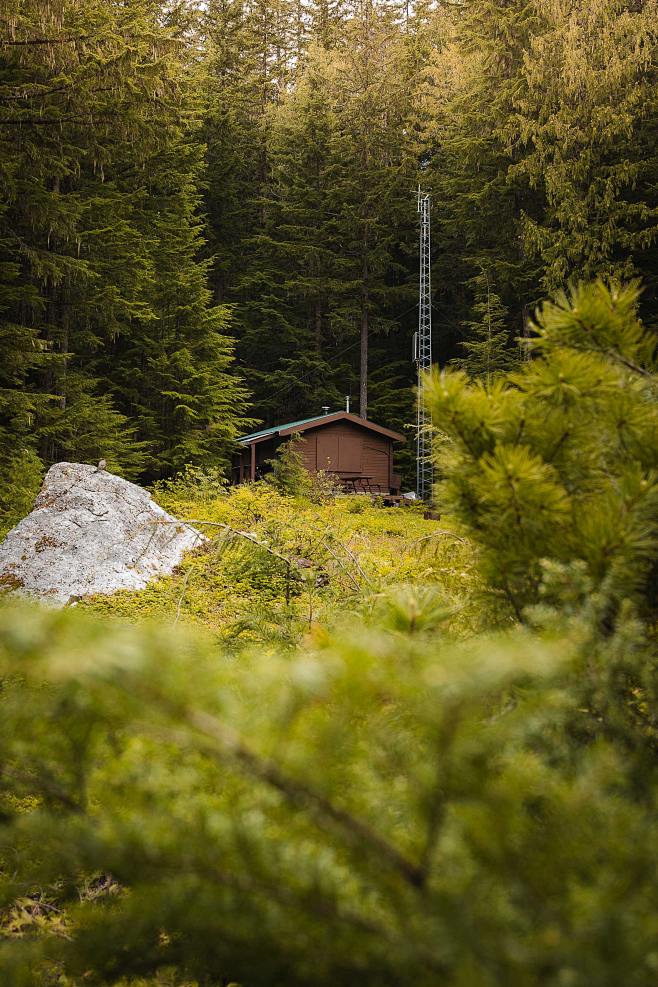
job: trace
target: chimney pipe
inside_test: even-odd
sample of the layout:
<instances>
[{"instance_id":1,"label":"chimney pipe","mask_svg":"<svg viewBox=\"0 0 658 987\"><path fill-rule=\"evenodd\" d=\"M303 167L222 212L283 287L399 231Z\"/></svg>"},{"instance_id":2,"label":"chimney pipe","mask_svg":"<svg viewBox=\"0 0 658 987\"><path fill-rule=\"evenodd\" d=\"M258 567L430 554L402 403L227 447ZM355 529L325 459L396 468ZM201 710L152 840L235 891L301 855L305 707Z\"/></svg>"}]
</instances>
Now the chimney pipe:
<instances>
[{"instance_id":1,"label":"chimney pipe","mask_svg":"<svg viewBox=\"0 0 658 987\"><path fill-rule=\"evenodd\" d=\"M330 410L329 406L322 406L322 411L324 415L328 415Z\"/></svg>"},{"instance_id":2,"label":"chimney pipe","mask_svg":"<svg viewBox=\"0 0 658 987\"><path fill-rule=\"evenodd\" d=\"M347 394L345 398L346 402L346 412L350 414L350 396L348 395Z\"/></svg>"}]
</instances>

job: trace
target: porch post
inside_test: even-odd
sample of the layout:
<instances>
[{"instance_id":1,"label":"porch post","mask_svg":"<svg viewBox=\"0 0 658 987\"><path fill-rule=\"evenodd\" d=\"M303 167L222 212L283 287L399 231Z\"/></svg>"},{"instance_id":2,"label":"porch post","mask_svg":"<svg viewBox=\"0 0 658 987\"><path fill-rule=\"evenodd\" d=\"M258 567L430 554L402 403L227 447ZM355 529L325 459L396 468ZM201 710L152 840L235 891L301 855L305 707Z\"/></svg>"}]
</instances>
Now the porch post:
<instances>
[{"instance_id":1,"label":"porch post","mask_svg":"<svg viewBox=\"0 0 658 987\"><path fill-rule=\"evenodd\" d=\"M250 467L250 480L254 483L256 476L256 444L252 443L250 447L251 452Z\"/></svg>"}]
</instances>

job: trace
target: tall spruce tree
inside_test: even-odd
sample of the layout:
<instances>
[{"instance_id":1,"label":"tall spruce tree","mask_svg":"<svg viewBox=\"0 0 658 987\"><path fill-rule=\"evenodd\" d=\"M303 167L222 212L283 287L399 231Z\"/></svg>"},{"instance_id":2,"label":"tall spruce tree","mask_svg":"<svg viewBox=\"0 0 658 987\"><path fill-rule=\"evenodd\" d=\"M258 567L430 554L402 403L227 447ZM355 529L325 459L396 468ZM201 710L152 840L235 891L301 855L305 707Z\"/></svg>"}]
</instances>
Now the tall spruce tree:
<instances>
[{"instance_id":1,"label":"tall spruce tree","mask_svg":"<svg viewBox=\"0 0 658 987\"><path fill-rule=\"evenodd\" d=\"M413 195L416 173L406 134L410 113L410 96L413 62L392 13L364 0L357 14L347 25L344 48L337 54L335 99L339 125L335 153L339 168L334 187L334 201L340 224L341 248L350 263L350 311L359 335L359 412L367 417L370 338L375 334L385 334L393 330L392 307L397 302L402 308L411 298L404 274L404 262L399 250L400 243L414 238L415 210Z\"/></svg>"},{"instance_id":2,"label":"tall spruce tree","mask_svg":"<svg viewBox=\"0 0 658 987\"><path fill-rule=\"evenodd\" d=\"M409 239L414 243L414 161L406 143L405 124L409 114L411 58L393 14L369 4L360 6L338 31L341 11L335 10L331 38L323 33L324 13L309 9L309 30L318 33L301 55L293 87L260 104L255 144L259 149L261 171L242 200L243 221L234 246L228 245L224 255L230 267L227 297L234 301L240 360L254 390L258 412L270 421L317 412L323 403L336 406L348 392L354 397L362 390L361 413L367 413L368 348L372 334L397 334L397 313L414 305L409 290L408 258L400 244ZM399 346L395 343L388 360L399 361ZM209 189L209 200L223 191ZM410 337L412 329L405 323L404 333Z\"/></svg>"},{"instance_id":3,"label":"tall spruce tree","mask_svg":"<svg viewBox=\"0 0 658 987\"><path fill-rule=\"evenodd\" d=\"M472 326L481 326L482 293L479 278L483 270L487 271L488 291L501 300L500 312L507 309L505 328L511 353L514 339L522 334L538 294L539 265L526 248L520 236L520 219L532 196L525 182L510 182L510 169L515 152L510 146L508 130L529 39L541 25L532 0L472 0L447 12L438 10L435 48L418 93L420 150L427 162L425 181L435 194L435 270L437 321L443 326L444 356L457 354L461 340L469 336Z\"/></svg>"},{"instance_id":4,"label":"tall spruce tree","mask_svg":"<svg viewBox=\"0 0 658 987\"><path fill-rule=\"evenodd\" d=\"M150 84L146 74L135 70L136 59L154 50L139 9L122 19L100 4L35 3L9 5L0 43L0 170L3 186L1 245L3 256L2 313L5 361L14 395L3 402L3 463L12 470L17 448L27 457L39 454L45 462L77 452L68 439L96 433L95 456L103 449L112 465L134 463L135 450L124 420L98 390L95 401L87 399L94 382L86 379L82 362L91 349L105 341L133 308L139 289L139 237L135 246L135 277L122 277L119 244L128 242L128 199L104 179L114 142L134 139L140 115L140 98L144 100Z\"/></svg>"},{"instance_id":5,"label":"tall spruce tree","mask_svg":"<svg viewBox=\"0 0 658 987\"><path fill-rule=\"evenodd\" d=\"M494 291L509 314L507 329L510 340L524 331L540 290L560 288L572 276L643 274L648 287L644 308L650 319L656 269L655 132L655 4L605 0L588 5L538 0L478 0L435 15L444 35L438 34L430 69L420 89L421 148L429 164L427 172L439 213L435 269L440 288L437 313L452 350L464 331L478 325L478 271L487 269Z\"/></svg>"},{"instance_id":6,"label":"tall spruce tree","mask_svg":"<svg viewBox=\"0 0 658 987\"><path fill-rule=\"evenodd\" d=\"M207 39L207 107L204 126L207 154L205 203L209 222L209 245L212 253L211 284L217 301L232 303L239 363L254 395L256 412L261 418L268 415L267 397L273 390L268 374L276 368L280 342L286 331L280 324L281 310L274 296L267 252L261 249L261 240L269 220L267 202L270 195L270 111L279 102L301 60L305 39L305 25L300 22L300 5L282 0L279 5L266 2L248 3L237 0L209 3L206 15Z\"/></svg>"},{"instance_id":7,"label":"tall spruce tree","mask_svg":"<svg viewBox=\"0 0 658 987\"><path fill-rule=\"evenodd\" d=\"M542 286L548 290L560 289L570 277L604 275L627 278L640 272L654 275L642 257L658 236L658 199L656 193L656 59L658 6L652 1L638 4L632 0L593 0L586 5L567 0L556 3L534 0L544 27L530 39L507 130L517 150L509 173L513 180L520 179L541 192L541 210L530 206L523 210L522 233L525 250L542 261Z\"/></svg>"},{"instance_id":8,"label":"tall spruce tree","mask_svg":"<svg viewBox=\"0 0 658 987\"><path fill-rule=\"evenodd\" d=\"M56 2L46 5L34 1L9 10L0 47L0 170L4 192L0 234L3 256L2 315L6 373L14 394L3 399L0 458L8 462L38 454L45 465L61 458L106 459L110 467L134 475L144 470L158 475L190 461L214 461L227 455L244 402L241 390L227 374L231 346L222 334L228 314L212 309L197 256L202 243L197 215L200 169L196 59L189 49L198 36L194 11L148 0L129 6ZM157 376L156 365L168 367L168 374ZM155 338L160 362L152 359Z\"/></svg>"},{"instance_id":9,"label":"tall spruce tree","mask_svg":"<svg viewBox=\"0 0 658 987\"><path fill-rule=\"evenodd\" d=\"M521 352L519 346L510 340L509 327L509 314L500 297L494 290L488 269L484 268L468 284L473 293L472 319L465 321L465 338L462 344L465 356L454 361L465 369L470 376L480 378L489 386L496 376L509 369L519 357Z\"/></svg>"},{"instance_id":10,"label":"tall spruce tree","mask_svg":"<svg viewBox=\"0 0 658 987\"><path fill-rule=\"evenodd\" d=\"M187 128L176 138L171 134L166 148L161 148L144 181L146 193L136 219L150 245L151 275L142 296L149 309L100 353L95 368L135 426L135 434L143 449L145 475L150 478L165 477L187 465L215 465L224 463L236 437L245 426L246 394L231 369L234 343L230 335L229 307L213 304L208 280L211 259L200 260L205 244L203 225L200 216L203 151L196 138L196 130Z\"/></svg>"},{"instance_id":11,"label":"tall spruce tree","mask_svg":"<svg viewBox=\"0 0 658 987\"><path fill-rule=\"evenodd\" d=\"M268 154L270 167L267 196L263 198L264 220L251 244L250 267L239 282L244 298L245 327L241 342L241 357L249 366L262 414L269 420L319 411L322 405L336 406L342 391L353 389L351 361L340 358L350 354L351 324L344 312L345 289L350 280L349 263L339 248L335 193L338 164L334 155L339 120L330 96L336 79L331 54L320 46L312 46L296 88L270 113Z\"/></svg>"},{"instance_id":12,"label":"tall spruce tree","mask_svg":"<svg viewBox=\"0 0 658 987\"><path fill-rule=\"evenodd\" d=\"M275 5L265 2L247 3L242 0L211 0L205 13L207 106L204 124L204 138L207 146L206 191L206 208L210 223L210 244L213 254L212 284L218 301L238 298L237 281L248 264L248 239L258 229L264 218L262 199L268 176L267 111L278 99L289 70L285 24Z\"/></svg>"}]
</instances>

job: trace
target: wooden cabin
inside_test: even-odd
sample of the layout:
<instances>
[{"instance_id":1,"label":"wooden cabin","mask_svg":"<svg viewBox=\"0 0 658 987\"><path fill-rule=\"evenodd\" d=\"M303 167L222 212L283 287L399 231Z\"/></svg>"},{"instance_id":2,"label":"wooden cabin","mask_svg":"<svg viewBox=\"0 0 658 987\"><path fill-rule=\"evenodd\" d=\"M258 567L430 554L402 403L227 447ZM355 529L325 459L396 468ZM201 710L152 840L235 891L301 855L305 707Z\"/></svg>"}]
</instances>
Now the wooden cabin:
<instances>
[{"instance_id":1,"label":"wooden cabin","mask_svg":"<svg viewBox=\"0 0 658 987\"><path fill-rule=\"evenodd\" d=\"M268 460L274 459L278 448L294 435L299 434L299 449L308 472L326 471L336 475L347 490L398 494L401 480L394 468L394 443L403 442L404 436L344 410L272 427L243 436L238 440L241 448L233 459L233 483L259 479L269 471Z\"/></svg>"}]
</instances>

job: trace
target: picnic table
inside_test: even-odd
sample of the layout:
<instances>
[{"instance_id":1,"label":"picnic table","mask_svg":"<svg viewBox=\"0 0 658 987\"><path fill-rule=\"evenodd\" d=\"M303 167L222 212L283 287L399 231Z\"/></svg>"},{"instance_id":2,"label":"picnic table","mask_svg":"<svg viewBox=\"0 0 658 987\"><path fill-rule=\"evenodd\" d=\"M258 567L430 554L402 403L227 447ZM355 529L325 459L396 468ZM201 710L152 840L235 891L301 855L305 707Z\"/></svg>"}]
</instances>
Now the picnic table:
<instances>
[{"instance_id":1,"label":"picnic table","mask_svg":"<svg viewBox=\"0 0 658 987\"><path fill-rule=\"evenodd\" d=\"M355 493L361 491L371 493L381 493L381 484L372 482L374 478L374 474L355 474L348 476L343 476L342 480L346 487L350 485Z\"/></svg>"}]
</instances>

